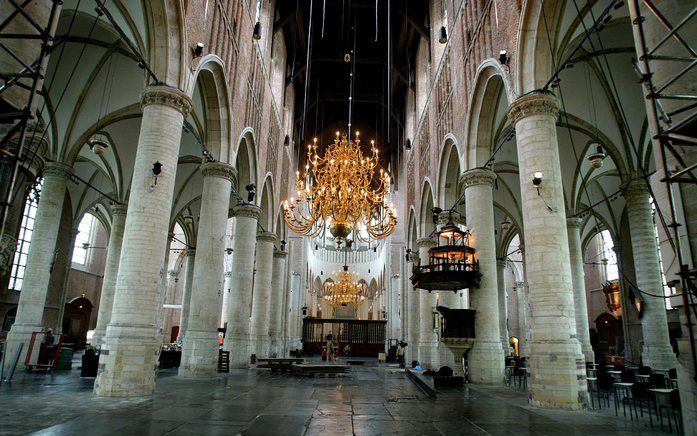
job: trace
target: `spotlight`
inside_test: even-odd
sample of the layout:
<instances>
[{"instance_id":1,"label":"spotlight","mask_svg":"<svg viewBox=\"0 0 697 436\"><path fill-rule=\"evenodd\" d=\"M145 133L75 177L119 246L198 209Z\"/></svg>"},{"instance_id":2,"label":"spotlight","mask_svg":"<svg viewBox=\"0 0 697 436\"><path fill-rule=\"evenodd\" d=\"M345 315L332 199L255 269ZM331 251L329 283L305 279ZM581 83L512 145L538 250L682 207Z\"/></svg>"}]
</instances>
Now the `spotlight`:
<instances>
[{"instance_id":1,"label":"spotlight","mask_svg":"<svg viewBox=\"0 0 697 436\"><path fill-rule=\"evenodd\" d=\"M289 146L290 142L290 136L286 134L284 140L284 146Z\"/></svg>"},{"instance_id":2,"label":"spotlight","mask_svg":"<svg viewBox=\"0 0 697 436\"><path fill-rule=\"evenodd\" d=\"M227 253L225 254L231 255L233 252L233 248L226 248L225 252Z\"/></svg>"},{"instance_id":3,"label":"spotlight","mask_svg":"<svg viewBox=\"0 0 697 436\"><path fill-rule=\"evenodd\" d=\"M407 138L405 146L407 150L411 150L412 146L411 140L408 138Z\"/></svg>"},{"instance_id":4,"label":"spotlight","mask_svg":"<svg viewBox=\"0 0 697 436\"><path fill-rule=\"evenodd\" d=\"M195 47L193 51L195 57L199 57L202 56L204 47L204 45L202 42L198 42Z\"/></svg>"},{"instance_id":5,"label":"spotlight","mask_svg":"<svg viewBox=\"0 0 697 436\"><path fill-rule=\"evenodd\" d=\"M439 41L442 45L443 44L447 43L448 38L447 37L447 31L445 26L441 26L439 35Z\"/></svg>"},{"instance_id":6,"label":"spotlight","mask_svg":"<svg viewBox=\"0 0 697 436\"><path fill-rule=\"evenodd\" d=\"M162 170L162 164L158 161L157 161L153 164L152 171L153 175L156 177L160 175Z\"/></svg>"},{"instance_id":7,"label":"spotlight","mask_svg":"<svg viewBox=\"0 0 697 436\"><path fill-rule=\"evenodd\" d=\"M532 180L533 187L538 190L538 195L539 193L539 189L541 185L543 178L543 173L539 171L538 171L534 173L534 176Z\"/></svg>"},{"instance_id":8,"label":"spotlight","mask_svg":"<svg viewBox=\"0 0 697 436\"><path fill-rule=\"evenodd\" d=\"M287 243L285 240L281 240L280 243L280 249L281 251L285 251L285 247Z\"/></svg>"},{"instance_id":9,"label":"spotlight","mask_svg":"<svg viewBox=\"0 0 697 436\"><path fill-rule=\"evenodd\" d=\"M254 26L253 35L253 39L258 40L262 39L261 38L261 25L259 21L257 21Z\"/></svg>"},{"instance_id":10,"label":"spotlight","mask_svg":"<svg viewBox=\"0 0 697 436\"><path fill-rule=\"evenodd\" d=\"M499 53L499 60L502 65L505 65L507 62L508 61L507 52L506 50L501 50Z\"/></svg>"}]
</instances>

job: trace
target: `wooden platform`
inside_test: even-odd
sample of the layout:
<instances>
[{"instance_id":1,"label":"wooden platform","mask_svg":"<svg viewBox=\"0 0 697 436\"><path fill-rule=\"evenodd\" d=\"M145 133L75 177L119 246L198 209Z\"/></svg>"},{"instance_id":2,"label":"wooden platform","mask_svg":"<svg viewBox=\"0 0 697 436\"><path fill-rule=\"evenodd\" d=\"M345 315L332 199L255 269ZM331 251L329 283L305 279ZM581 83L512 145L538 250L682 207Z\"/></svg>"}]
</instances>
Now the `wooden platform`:
<instances>
[{"instance_id":1,"label":"wooden platform","mask_svg":"<svg viewBox=\"0 0 697 436\"><path fill-rule=\"evenodd\" d=\"M292 374L317 377L332 377L341 376L351 371L349 365L327 364L294 364L292 367Z\"/></svg>"},{"instance_id":2,"label":"wooden platform","mask_svg":"<svg viewBox=\"0 0 697 436\"><path fill-rule=\"evenodd\" d=\"M284 372L288 372L292 371L293 365L303 363L305 359L299 358L258 358L257 361L258 363L257 368L269 368L273 372L279 371Z\"/></svg>"}]
</instances>

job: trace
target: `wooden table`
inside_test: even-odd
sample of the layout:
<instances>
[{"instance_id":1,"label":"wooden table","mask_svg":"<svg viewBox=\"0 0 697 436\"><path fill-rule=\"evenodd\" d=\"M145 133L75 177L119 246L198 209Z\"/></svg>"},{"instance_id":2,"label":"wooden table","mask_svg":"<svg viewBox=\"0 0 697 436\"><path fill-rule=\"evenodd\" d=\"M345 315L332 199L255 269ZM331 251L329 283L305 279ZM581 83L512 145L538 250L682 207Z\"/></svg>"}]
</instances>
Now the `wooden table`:
<instances>
[{"instance_id":1,"label":"wooden table","mask_svg":"<svg viewBox=\"0 0 697 436\"><path fill-rule=\"evenodd\" d=\"M262 363L257 365L258 368L270 368L272 372L278 371L285 372L291 372L293 364L298 364L304 362L304 359L300 358L258 358L257 362Z\"/></svg>"}]
</instances>

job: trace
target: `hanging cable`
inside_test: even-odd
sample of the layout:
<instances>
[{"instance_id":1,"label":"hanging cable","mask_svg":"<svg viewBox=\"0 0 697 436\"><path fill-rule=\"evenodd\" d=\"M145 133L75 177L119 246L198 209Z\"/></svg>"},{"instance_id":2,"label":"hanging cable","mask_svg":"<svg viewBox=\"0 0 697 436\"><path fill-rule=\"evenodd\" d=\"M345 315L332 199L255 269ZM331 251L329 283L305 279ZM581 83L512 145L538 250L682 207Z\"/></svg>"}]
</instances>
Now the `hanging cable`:
<instances>
[{"instance_id":1,"label":"hanging cable","mask_svg":"<svg viewBox=\"0 0 697 436\"><path fill-rule=\"evenodd\" d=\"M324 38L325 23L326 13L326 0L323 0L322 17L321 40L322 39Z\"/></svg>"},{"instance_id":2,"label":"hanging cable","mask_svg":"<svg viewBox=\"0 0 697 436\"><path fill-rule=\"evenodd\" d=\"M311 76L310 67L310 61L312 42L312 31L313 9L313 1L315 0L310 0L310 13L309 18L307 46L306 56L305 77L305 81L304 98L302 119L301 128L301 133L304 138L305 132L306 119L307 111L307 104L309 88L309 81Z\"/></svg>"}]
</instances>

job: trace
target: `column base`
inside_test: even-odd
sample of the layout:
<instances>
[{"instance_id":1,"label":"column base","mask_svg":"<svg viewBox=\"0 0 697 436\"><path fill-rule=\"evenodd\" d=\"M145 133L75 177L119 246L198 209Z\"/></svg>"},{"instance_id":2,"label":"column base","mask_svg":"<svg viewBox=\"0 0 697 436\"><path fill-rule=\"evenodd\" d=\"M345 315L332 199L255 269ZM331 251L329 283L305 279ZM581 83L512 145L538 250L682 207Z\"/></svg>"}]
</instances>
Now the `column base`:
<instances>
[{"instance_id":1,"label":"column base","mask_svg":"<svg viewBox=\"0 0 697 436\"><path fill-rule=\"evenodd\" d=\"M688 338L678 339L678 345L680 352L679 364L677 369L679 390L682 407L683 427L683 434L697 434L697 384L694 377L695 372Z\"/></svg>"},{"instance_id":2,"label":"column base","mask_svg":"<svg viewBox=\"0 0 697 436\"><path fill-rule=\"evenodd\" d=\"M106 331L105 329L96 329L94 332L93 336L90 343L94 348L99 349L103 344Z\"/></svg>"},{"instance_id":3,"label":"column base","mask_svg":"<svg viewBox=\"0 0 697 436\"><path fill-rule=\"evenodd\" d=\"M432 369L437 370L438 359L437 350L438 343L434 341L429 341L425 342L419 342L418 347L418 359L419 363L423 369Z\"/></svg>"},{"instance_id":4,"label":"column base","mask_svg":"<svg viewBox=\"0 0 697 436\"><path fill-rule=\"evenodd\" d=\"M570 410L578 410L588 407L588 397L584 358L580 351L580 346L576 340L569 341L533 341L530 346L530 356L528 368L530 404L537 407Z\"/></svg>"},{"instance_id":5,"label":"column base","mask_svg":"<svg viewBox=\"0 0 697 436\"><path fill-rule=\"evenodd\" d=\"M154 390L161 342L162 338L157 328L109 326L100 352L98 373L94 386L94 394L101 396L119 397L146 396L152 394Z\"/></svg>"},{"instance_id":6,"label":"column base","mask_svg":"<svg viewBox=\"0 0 697 436\"><path fill-rule=\"evenodd\" d=\"M214 332L209 332L189 331L186 336L186 339L182 346L182 355L181 364L179 368L178 375L185 378L211 378L217 376L217 367L219 350Z\"/></svg>"},{"instance_id":7,"label":"column base","mask_svg":"<svg viewBox=\"0 0 697 436\"><path fill-rule=\"evenodd\" d=\"M241 369L245 369L249 368L250 360L251 340L247 337L242 338L240 337L231 337L226 339L224 346L224 350L230 352L230 368Z\"/></svg>"},{"instance_id":8,"label":"column base","mask_svg":"<svg viewBox=\"0 0 697 436\"><path fill-rule=\"evenodd\" d=\"M497 341L488 342L478 341L476 339L468 355L469 381L474 383L491 384L502 384L504 380L504 369L505 365L503 351L501 347L501 342Z\"/></svg>"},{"instance_id":9,"label":"column base","mask_svg":"<svg viewBox=\"0 0 697 436\"><path fill-rule=\"evenodd\" d=\"M268 357L270 348L270 338L267 336L255 336L250 342L249 354L256 354L257 357L265 358Z\"/></svg>"},{"instance_id":10,"label":"column base","mask_svg":"<svg viewBox=\"0 0 697 436\"><path fill-rule=\"evenodd\" d=\"M585 362L595 362L594 352L590 343L586 343L588 344L581 344L582 351L583 357L584 355Z\"/></svg>"},{"instance_id":11,"label":"column base","mask_svg":"<svg viewBox=\"0 0 697 436\"><path fill-rule=\"evenodd\" d=\"M15 357L20 344L24 344L18 359L17 368L23 368L25 364L25 360L29 349L32 333L43 330L43 326L35 325L22 325L14 323L12 326L7 336L5 347L5 353L3 374L7 375L10 367L14 362ZM33 353L34 359L35 361L38 357L38 347L37 349L37 353Z\"/></svg>"},{"instance_id":12,"label":"column base","mask_svg":"<svg viewBox=\"0 0 697 436\"><path fill-rule=\"evenodd\" d=\"M677 359L670 345L650 346L644 344L642 352L642 361L643 365L651 367L653 369L669 369L677 367Z\"/></svg>"}]
</instances>

